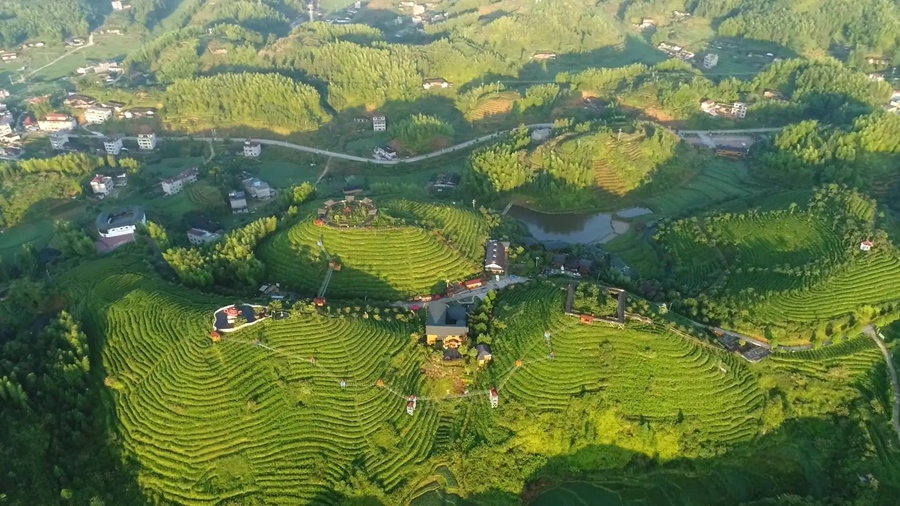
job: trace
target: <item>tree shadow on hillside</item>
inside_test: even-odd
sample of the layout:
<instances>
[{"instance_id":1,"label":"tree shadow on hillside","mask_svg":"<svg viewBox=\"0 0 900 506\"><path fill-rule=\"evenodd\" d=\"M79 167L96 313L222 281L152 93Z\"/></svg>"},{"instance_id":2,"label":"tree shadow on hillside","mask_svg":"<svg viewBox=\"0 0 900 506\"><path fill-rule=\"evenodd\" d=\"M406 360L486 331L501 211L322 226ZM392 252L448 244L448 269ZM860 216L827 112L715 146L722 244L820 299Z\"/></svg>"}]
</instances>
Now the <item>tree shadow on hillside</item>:
<instances>
[{"instance_id":1,"label":"tree shadow on hillside","mask_svg":"<svg viewBox=\"0 0 900 506\"><path fill-rule=\"evenodd\" d=\"M720 447L699 448L710 457L661 462L659 458L616 446L602 445L589 446L571 454L552 457L530 474L524 494L518 498L498 486L466 498L474 504L493 505L519 502L541 505L576 504L697 504L729 506L768 499L777 500L789 494L810 498L814 501L851 500L862 497L874 499L870 504L892 504L897 492L897 476L866 448L867 437L855 419L834 417L826 419L801 418L787 421L775 431L727 450ZM517 469L516 459L529 459L525 454L497 455L482 472L487 472L492 467ZM881 483L877 489L857 478L870 473ZM653 437L654 423L647 421L641 430L648 433L634 437ZM498 470L493 479L502 481L505 473ZM895 439L885 451L897 451ZM888 424L882 417L877 423Z\"/></svg>"},{"instance_id":2,"label":"tree shadow on hillside","mask_svg":"<svg viewBox=\"0 0 900 506\"><path fill-rule=\"evenodd\" d=\"M557 75L562 72L578 72L590 68L616 68L638 63L653 65L664 61L668 59L665 54L657 50L639 37L631 35L627 35L622 46L612 45L603 47L584 53L566 53L558 54L555 59L541 61L533 60L522 67L518 74L518 78L524 80L543 80L554 81Z\"/></svg>"}]
</instances>

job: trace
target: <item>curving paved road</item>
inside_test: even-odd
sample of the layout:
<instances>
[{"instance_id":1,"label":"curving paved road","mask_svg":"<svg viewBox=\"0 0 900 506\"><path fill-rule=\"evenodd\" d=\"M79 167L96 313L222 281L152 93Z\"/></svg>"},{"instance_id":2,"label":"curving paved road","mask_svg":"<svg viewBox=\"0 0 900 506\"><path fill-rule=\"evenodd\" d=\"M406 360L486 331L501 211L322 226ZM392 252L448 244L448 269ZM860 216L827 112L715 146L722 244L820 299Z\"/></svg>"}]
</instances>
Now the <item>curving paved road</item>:
<instances>
[{"instance_id":1,"label":"curving paved road","mask_svg":"<svg viewBox=\"0 0 900 506\"><path fill-rule=\"evenodd\" d=\"M394 165L419 162L469 148L473 146L502 136L516 129L516 128L489 134L426 154L395 160L383 160L337 152L278 140L253 138L253 140L265 145L277 146L327 157L331 157L358 162L380 165ZM717 130L709 131L689 130L673 131L679 135L698 134L719 134L766 133L780 131L780 128L758 128L727 130ZM164 138L176 140L193 140L210 142L222 139L215 137L176 136ZM535 123L535 124L525 125L526 129L553 128L553 123ZM92 131L83 126L81 127L95 136L102 137L101 133ZM122 137L127 140L136 140L138 137Z\"/></svg>"},{"instance_id":2,"label":"curving paved road","mask_svg":"<svg viewBox=\"0 0 900 506\"><path fill-rule=\"evenodd\" d=\"M767 127L763 128L750 128L742 129L720 130L672 130L679 135L693 135L706 134L710 135L729 134L742 134L765 133L769 133L781 131L784 127Z\"/></svg>"},{"instance_id":3,"label":"curving paved road","mask_svg":"<svg viewBox=\"0 0 900 506\"><path fill-rule=\"evenodd\" d=\"M263 139L254 138L253 140L265 145L278 146L319 155L366 163L371 163L381 165L394 165L408 163L413 163L445 155L456 151L463 150L475 145L501 136L514 130L510 129L489 134L433 152L403 159L393 160L382 160L337 152L306 146L279 140ZM207 137L181 136L179 137L164 137L167 139L208 141L221 140L221 138ZM553 123L539 123L525 126L529 129L542 128L553 128ZM83 129L98 137L103 137L102 133L92 131L82 125ZM126 136L122 139L131 140L137 140L137 137Z\"/></svg>"},{"instance_id":4,"label":"curving paved road","mask_svg":"<svg viewBox=\"0 0 900 506\"><path fill-rule=\"evenodd\" d=\"M893 428L900 439L900 382L898 379L897 371L889 351L880 338L872 325L868 325L863 329L863 333L873 339L881 351L887 361L888 371L893 387L893 395L894 401L892 421Z\"/></svg>"}]
</instances>

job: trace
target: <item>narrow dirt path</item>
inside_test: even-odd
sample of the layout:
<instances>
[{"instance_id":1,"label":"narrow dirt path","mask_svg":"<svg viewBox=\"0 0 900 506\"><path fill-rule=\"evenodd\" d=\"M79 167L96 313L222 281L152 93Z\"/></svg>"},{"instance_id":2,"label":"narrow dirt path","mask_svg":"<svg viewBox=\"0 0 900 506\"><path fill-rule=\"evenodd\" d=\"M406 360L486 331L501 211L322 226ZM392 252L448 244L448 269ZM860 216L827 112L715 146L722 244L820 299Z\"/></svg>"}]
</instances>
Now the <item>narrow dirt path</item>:
<instances>
[{"instance_id":1,"label":"narrow dirt path","mask_svg":"<svg viewBox=\"0 0 900 506\"><path fill-rule=\"evenodd\" d=\"M77 52L92 46L94 45L94 39L93 41L94 34L90 32L89 36L88 41L85 45L77 47L66 52L62 55L42 66L32 71L24 77L29 78L38 72L50 66L55 64L65 58Z\"/></svg>"},{"instance_id":2,"label":"narrow dirt path","mask_svg":"<svg viewBox=\"0 0 900 506\"><path fill-rule=\"evenodd\" d=\"M315 182L314 185L318 185L322 179L326 176L330 169L333 158L333 157L329 156L323 171Z\"/></svg>"},{"instance_id":3,"label":"narrow dirt path","mask_svg":"<svg viewBox=\"0 0 900 506\"><path fill-rule=\"evenodd\" d=\"M892 423L894 431L897 433L898 439L900 439L900 382L898 379L897 371L892 359L890 352L879 337L877 333L872 325L868 325L863 329L863 333L873 339L883 354L887 362L888 371L892 385L893 395L893 410Z\"/></svg>"}]
</instances>

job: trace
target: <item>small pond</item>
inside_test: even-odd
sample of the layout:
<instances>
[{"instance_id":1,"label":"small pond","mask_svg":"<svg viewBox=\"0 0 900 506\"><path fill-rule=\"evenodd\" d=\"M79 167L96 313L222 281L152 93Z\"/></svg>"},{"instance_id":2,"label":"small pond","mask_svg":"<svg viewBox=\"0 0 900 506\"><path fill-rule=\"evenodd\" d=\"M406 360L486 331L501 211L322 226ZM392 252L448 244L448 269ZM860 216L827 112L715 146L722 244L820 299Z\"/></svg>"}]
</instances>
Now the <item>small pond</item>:
<instances>
[{"instance_id":1,"label":"small pond","mask_svg":"<svg viewBox=\"0 0 900 506\"><path fill-rule=\"evenodd\" d=\"M539 241L559 241L584 244L599 242L606 242L629 230L629 223L614 219L614 217L630 218L650 213L649 209L636 207L613 213L545 213L514 205L509 210L507 215L524 223L533 237Z\"/></svg>"}]
</instances>

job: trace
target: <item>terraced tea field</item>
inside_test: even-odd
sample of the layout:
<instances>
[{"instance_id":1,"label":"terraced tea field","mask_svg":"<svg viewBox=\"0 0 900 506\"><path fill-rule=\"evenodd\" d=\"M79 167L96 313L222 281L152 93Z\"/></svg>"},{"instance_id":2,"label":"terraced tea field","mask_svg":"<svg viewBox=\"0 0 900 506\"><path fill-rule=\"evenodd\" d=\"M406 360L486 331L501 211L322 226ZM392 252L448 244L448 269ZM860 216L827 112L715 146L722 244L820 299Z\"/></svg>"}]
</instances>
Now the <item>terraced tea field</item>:
<instances>
[{"instance_id":1,"label":"terraced tea field","mask_svg":"<svg viewBox=\"0 0 900 506\"><path fill-rule=\"evenodd\" d=\"M742 215L726 220L706 218L695 224L685 223L666 233L663 243L666 250L676 260L674 272L676 281L693 294L721 280L734 293L746 288L752 288L758 292L796 289L802 286L800 278L770 271L774 267L801 267L814 262L830 261L838 262L848 251L830 224L821 219L808 217L805 213L794 214L762 213L755 215ZM722 277L727 270L727 280Z\"/></svg>"},{"instance_id":2,"label":"terraced tea field","mask_svg":"<svg viewBox=\"0 0 900 506\"><path fill-rule=\"evenodd\" d=\"M454 206L434 206L408 201L386 201L380 213L390 213L393 208L397 217L405 220L407 225L385 228L339 229L316 226L311 220L303 221L289 230L279 234L262 246L259 255L272 278L294 289L306 292L317 292L327 269L327 262L316 242L321 238L327 251L342 262L342 270L334 273L328 289L328 295L355 298L365 296L393 300L411 295L432 293L436 284L446 280L460 280L479 272L484 252L483 245L487 238L487 226L481 218L473 213Z\"/></svg>"},{"instance_id":3,"label":"terraced tea field","mask_svg":"<svg viewBox=\"0 0 900 506\"><path fill-rule=\"evenodd\" d=\"M524 459L572 458L573 469L609 471L609 480L560 487L559 493L569 497L639 500L672 505L671 497L701 498L730 483L724 502L797 487L796 448L762 448L762 458L749 457L749 470L711 460L729 455L729 449L753 449L765 430L782 429L768 414L774 386L793 408L792 415L813 419L871 405L869 398L885 405L884 369L878 369L880 352L863 337L823 350L775 357L754 367L708 344L674 335L660 325L630 325L624 329L582 324L563 314L564 290L549 283L513 287L499 294L493 324L494 362L475 376L470 396L448 400L421 369L430 354L409 337L422 329L418 324L403 322L392 309L364 319L358 309L321 314L299 314L245 328L214 344L209 337L212 311L230 301L170 285L145 272L142 258L121 253L74 268L61 280L101 357L115 426L125 455L138 465L137 480L147 496L160 503L192 505L243 504L344 504L348 497L364 495L392 504L455 500L484 486L483 473L492 472L513 495L538 474L486 456L518 455ZM897 461L880 455L896 448L885 419L867 416L874 458L887 470ZM647 482L615 478L617 470L641 454L661 462ZM499 388L500 409L489 409L484 392L488 387ZM406 393L421 396L413 417L405 413ZM680 457L694 458L690 473L678 469ZM563 496L551 495L536 504L551 504ZM414 212L416 203L394 203Z\"/></svg>"},{"instance_id":4,"label":"terraced tea field","mask_svg":"<svg viewBox=\"0 0 900 506\"><path fill-rule=\"evenodd\" d=\"M778 318L796 322L808 322L850 312L863 305L875 305L900 300L900 260L892 253L874 253L853 263L845 269L836 273L820 284L806 291L790 292L781 297L769 299L754 311L770 315L774 319Z\"/></svg>"},{"instance_id":5,"label":"terraced tea field","mask_svg":"<svg viewBox=\"0 0 900 506\"><path fill-rule=\"evenodd\" d=\"M139 483L164 503L216 505L224 500L263 501L267 504L334 503L348 468L362 469L386 491L397 491L430 453L439 425L439 412L434 404L421 403L414 418L405 414L405 399L374 386L379 378L402 391L415 391L419 382L417 360L410 355L409 324L383 318L380 322L355 318L299 317L257 325L228 336L215 345L209 339L211 310L222 303L129 272L104 277L99 270L83 269L77 281L86 305L94 309L92 323L104 336L103 360L110 384L114 384L115 413L125 449L140 463ZM90 282L91 275L100 275L100 281ZM253 345L260 338L265 346Z\"/></svg>"},{"instance_id":6,"label":"terraced tea field","mask_svg":"<svg viewBox=\"0 0 900 506\"><path fill-rule=\"evenodd\" d=\"M748 367L733 357L687 340L654 326L628 327L622 331L602 324L581 325L576 318L563 316L564 293L552 286L528 289L515 289L500 299L499 308L507 307L510 312L503 320L506 327L494 340L495 371L505 371L519 359L524 360L525 366L505 383L504 391L517 402L532 410L565 410L572 397L588 392L602 391L604 399L619 408L625 417L640 417L645 420L672 423L679 417L700 432L700 438L728 445L752 439L756 434L764 397ZM551 361L543 330L551 331L551 347L555 356Z\"/></svg>"},{"instance_id":7,"label":"terraced tea field","mask_svg":"<svg viewBox=\"0 0 900 506\"><path fill-rule=\"evenodd\" d=\"M762 190L747 177L746 171L741 162L729 161L720 159L716 159L709 162L694 178L678 187L667 190L644 200L645 204L661 214L672 214L689 210L706 207L720 202L747 197Z\"/></svg>"},{"instance_id":8,"label":"terraced tea field","mask_svg":"<svg viewBox=\"0 0 900 506\"><path fill-rule=\"evenodd\" d=\"M522 98L516 91L503 91L501 92L488 94L481 98L473 109L465 113L465 119L470 122L473 122L492 119L491 117L504 115L511 111L517 100Z\"/></svg>"}]
</instances>

